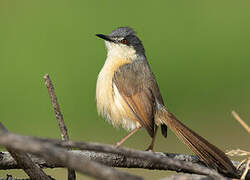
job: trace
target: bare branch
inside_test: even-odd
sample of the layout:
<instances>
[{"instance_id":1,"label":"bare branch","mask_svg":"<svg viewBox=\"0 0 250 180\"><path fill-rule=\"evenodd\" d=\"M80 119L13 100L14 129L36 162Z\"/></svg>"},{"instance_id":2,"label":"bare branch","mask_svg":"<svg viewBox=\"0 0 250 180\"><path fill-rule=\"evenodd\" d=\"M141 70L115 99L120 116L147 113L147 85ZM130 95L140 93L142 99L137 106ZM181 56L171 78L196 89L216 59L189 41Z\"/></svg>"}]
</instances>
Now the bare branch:
<instances>
[{"instance_id":1,"label":"bare branch","mask_svg":"<svg viewBox=\"0 0 250 180\"><path fill-rule=\"evenodd\" d=\"M14 149L9 147L6 147L6 148L17 163L27 174L31 179L36 180L50 180L52 179L48 177L39 166L36 165L26 153L22 152L18 152ZM0 131L3 133L8 133L7 129L0 123Z\"/></svg>"},{"instance_id":2,"label":"bare branch","mask_svg":"<svg viewBox=\"0 0 250 180\"><path fill-rule=\"evenodd\" d=\"M33 179L27 178L28 179L23 179L13 178L10 174L9 176L7 173L6 178L4 178L0 179L1 180L31 180Z\"/></svg>"},{"instance_id":3,"label":"bare branch","mask_svg":"<svg viewBox=\"0 0 250 180\"><path fill-rule=\"evenodd\" d=\"M52 104L55 114L59 127L61 132L62 140L69 140L69 139L66 126L65 125L62 113L61 113L59 105L57 101L57 97L56 97L53 85L48 74L47 73L44 77L46 88L47 86L48 90L51 100Z\"/></svg>"},{"instance_id":4,"label":"bare branch","mask_svg":"<svg viewBox=\"0 0 250 180\"><path fill-rule=\"evenodd\" d=\"M88 151L72 150L70 152L86 158L90 160L93 160L108 166L123 168L139 168L155 170L170 170L167 166L160 164L155 163L151 163L151 161L135 158L126 157L122 155L107 153ZM0 170L11 169L18 169L20 168L15 161L8 152L0 152ZM203 163L198 160L197 156L180 154L166 153L157 152L156 154L164 157L168 157L174 160L186 161L188 162L197 163L201 165ZM31 155L30 158L31 156L32 161L38 165L42 168L49 168L64 167L64 165L44 160L35 156ZM238 162L233 162L236 167L240 163ZM245 167L246 166L241 166L241 171L243 171ZM181 172L180 169L176 169L176 171Z\"/></svg>"},{"instance_id":5,"label":"bare branch","mask_svg":"<svg viewBox=\"0 0 250 180\"><path fill-rule=\"evenodd\" d=\"M52 104L55 114L59 127L61 132L62 140L68 141L69 139L69 138L66 125L65 125L62 113L61 113L59 105L57 101L57 99L52 82L48 74L47 73L44 77L46 87L48 88L48 92L49 92ZM68 179L70 180L74 180L76 179L76 175L75 173L72 169L68 169ZM71 150L70 147L69 150Z\"/></svg>"},{"instance_id":6,"label":"bare branch","mask_svg":"<svg viewBox=\"0 0 250 180\"><path fill-rule=\"evenodd\" d=\"M47 161L52 162L52 161L58 164L62 164L67 167L78 171L84 174L103 180L128 180L126 179L135 180L141 180L142 178L137 176L131 175L127 173L119 171L115 169L105 166L93 161L87 159L87 158L79 156L61 148L57 147L50 143L39 141L34 138L30 138L9 133L0 133L0 144L8 148L12 148L16 150L33 154L43 158Z\"/></svg>"},{"instance_id":7,"label":"bare branch","mask_svg":"<svg viewBox=\"0 0 250 180\"><path fill-rule=\"evenodd\" d=\"M222 176L216 171L206 167L199 164L195 164L190 162L186 162L170 158L166 156L161 155L158 153L154 153L150 152L140 151L124 148L115 148L112 146L93 143L76 142L70 141L67 142L59 140L51 139L34 138L25 136L21 136L13 134L10 135L14 139L20 139L26 142L35 142L43 146L52 143L59 146L69 148L67 147L78 148L82 150L88 150L108 153L121 155L125 157L125 161L127 158L131 158L140 159L146 161L147 161L151 164L156 164L162 168L172 170L179 172L181 171L186 172L207 175L214 178L222 178ZM1 139L0 144L2 144L3 143ZM61 153L56 153L59 154Z\"/></svg>"},{"instance_id":8,"label":"bare branch","mask_svg":"<svg viewBox=\"0 0 250 180\"><path fill-rule=\"evenodd\" d=\"M160 179L161 180L212 180L214 179L208 176L201 175L191 174L174 174L176 175L172 175L172 176ZM227 178L225 178L225 180L230 180Z\"/></svg>"},{"instance_id":9,"label":"bare branch","mask_svg":"<svg viewBox=\"0 0 250 180\"><path fill-rule=\"evenodd\" d=\"M220 178L221 176L218 172L214 170L201 165L188 162L185 162L171 159L171 158L160 156L159 154L143 151L134 150L125 148L115 148L112 146L94 143L76 142L71 141L65 142L60 142L57 140L58 145L62 146L67 147L69 146L73 148L77 148L83 150L87 150L100 152L113 153L123 155L127 157L138 158L146 160L148 160L152 163L161 164L167 166L170 170L187 172L204 175L207 175L214 178ZM230 174L230 172L229 172L224 176L237 178L240 177L234 174Z\"/></svg>"}]
</instances>

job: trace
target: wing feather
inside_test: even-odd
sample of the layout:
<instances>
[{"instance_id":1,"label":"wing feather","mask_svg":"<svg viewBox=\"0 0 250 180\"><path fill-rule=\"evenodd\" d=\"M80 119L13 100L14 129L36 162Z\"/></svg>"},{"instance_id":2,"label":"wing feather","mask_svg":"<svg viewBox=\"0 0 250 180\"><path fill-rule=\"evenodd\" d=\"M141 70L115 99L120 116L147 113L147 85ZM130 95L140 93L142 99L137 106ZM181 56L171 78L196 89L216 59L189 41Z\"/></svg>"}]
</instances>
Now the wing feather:
<instances>
[{"instance_id":1,"label":"wing feather","mask_svg":"<svg viewBox=\"0 0 250 180\"><path fill-rule=\"evenodd\" d=\"M157 97L157 92L159 95L159 91L153 75L147 63L140 60L137 60L132 63L121 66L114 74L113 82L116 86L120 94L133 113L136 119L142 126L146 128L151 137L152 135L153 137L155 130L154 116L155 112L155 100ZM162 101L161 95L159 101Z\"/></svg>"}]
</instances>

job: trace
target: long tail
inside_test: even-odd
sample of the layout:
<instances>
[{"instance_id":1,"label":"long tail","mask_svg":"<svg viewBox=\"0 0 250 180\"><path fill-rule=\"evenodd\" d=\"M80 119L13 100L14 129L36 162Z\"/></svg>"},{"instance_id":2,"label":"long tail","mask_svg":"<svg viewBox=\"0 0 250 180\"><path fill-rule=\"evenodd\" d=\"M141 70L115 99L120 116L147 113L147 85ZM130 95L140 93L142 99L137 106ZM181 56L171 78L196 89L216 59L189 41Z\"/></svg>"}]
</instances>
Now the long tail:
<instances>
[{"instance_id":1,"label":"long tail","mask_svg":"<svg viewBox=\"0 0 250 180\"><path fill-rule=\"evenodd\" d=\"M156 117L160 122L166 124L177 136L182 142L188 146L190 150L200 158L200 160L204 162L207 166L215 169L224 174L226 174L233 177L239 177L239 174L238 174L236 169L229 158L226 155L226 154L219 149L217 147L210 143L192 130L190 129L182 123L171 113L164 107L161 107L157 112Z\"/></svg>"}]
</instances>

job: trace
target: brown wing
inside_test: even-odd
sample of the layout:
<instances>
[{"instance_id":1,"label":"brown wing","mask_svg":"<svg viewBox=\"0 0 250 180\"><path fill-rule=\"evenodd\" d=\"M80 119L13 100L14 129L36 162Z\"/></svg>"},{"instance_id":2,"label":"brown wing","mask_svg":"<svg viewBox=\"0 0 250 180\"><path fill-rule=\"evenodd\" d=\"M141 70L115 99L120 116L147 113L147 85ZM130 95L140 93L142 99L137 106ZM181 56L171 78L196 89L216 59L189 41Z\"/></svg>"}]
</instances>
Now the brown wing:
<instances>
[{"instance_id":1,"label":"brown wing","mask_svg":"<svg viewBox=\"0 0 250 180\"><path fill-rule=\"evenodd\" d=\"M126 64L122 66L115 72L113 80L119 92L127 104L134 114L139 123L144 127L145 127L149 134L153 137L155 130L154 120L155 110L155 100L160 101L158 102L163 103L159 90L153 75L146 61L140 60L136 60L130 64Z\"/></svg>"}]
</instances>

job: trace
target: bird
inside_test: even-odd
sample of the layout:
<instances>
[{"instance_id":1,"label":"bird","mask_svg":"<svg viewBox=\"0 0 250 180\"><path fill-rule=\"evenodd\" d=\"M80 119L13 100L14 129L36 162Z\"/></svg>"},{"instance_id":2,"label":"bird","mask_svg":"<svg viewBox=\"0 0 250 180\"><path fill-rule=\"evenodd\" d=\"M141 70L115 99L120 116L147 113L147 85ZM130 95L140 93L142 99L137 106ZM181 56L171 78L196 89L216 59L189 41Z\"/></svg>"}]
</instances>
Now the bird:
<instances>
[{"instance_id":1,"label":"bird","mask_svg":"<svg viewBox=\"0 0 250 180\"><path fill-rule=\"evenodd\" d=\"M209 167L216 169L221 172L236 175L237 171L231 161L224 152L189 128L176 118L174 114L169 111L165 105L158 85L146 57L144 47L141 41L132 28L128 27L119 27L107 35L101 34L96 34L96 36L104 40L107 51L107 55L106 60L98 76L96 86L96 101L98 113L102 116L115 127L121 127L129 131L129 134L116 144L116 147L118 147L131 136L141 128L145 128L152 139L150 145L146 150L153 151L156 134L159 126L161 127L162 136L167 137L168 126L183 143L187 145L190 150L199 157L202 162Z\"/></svg>"}]
</instances>

